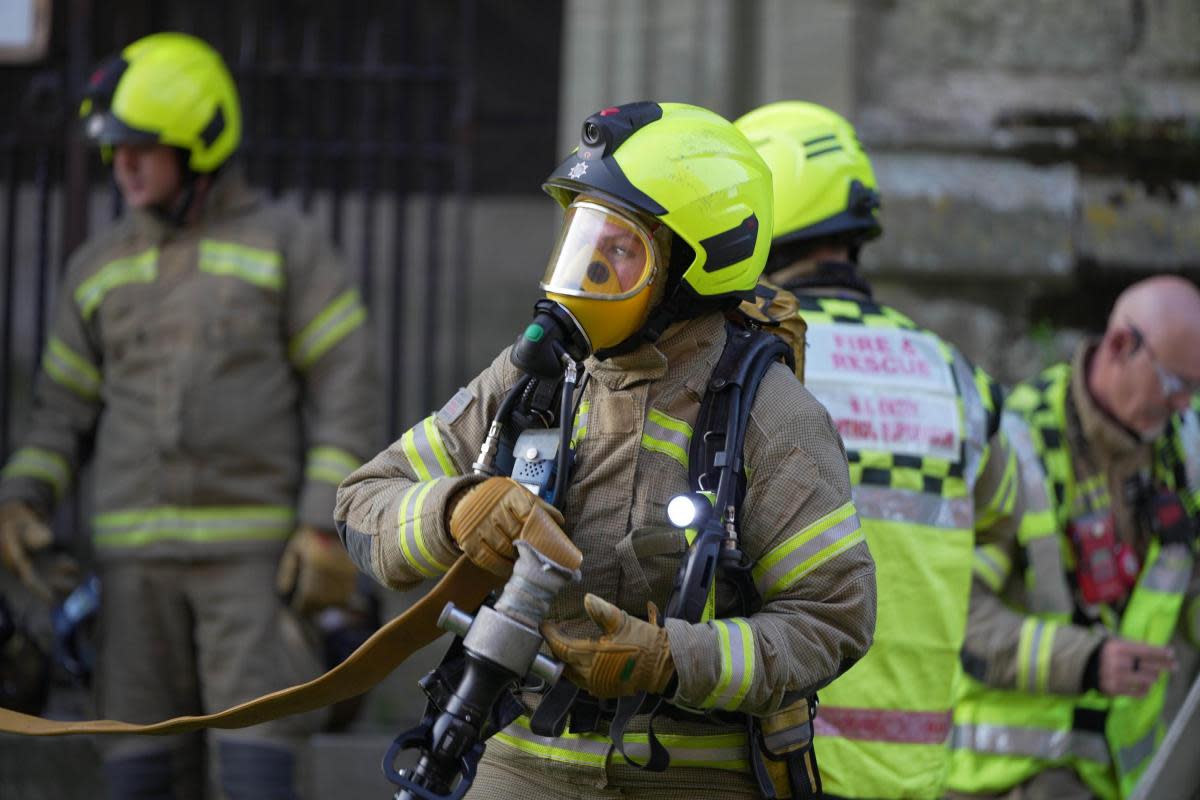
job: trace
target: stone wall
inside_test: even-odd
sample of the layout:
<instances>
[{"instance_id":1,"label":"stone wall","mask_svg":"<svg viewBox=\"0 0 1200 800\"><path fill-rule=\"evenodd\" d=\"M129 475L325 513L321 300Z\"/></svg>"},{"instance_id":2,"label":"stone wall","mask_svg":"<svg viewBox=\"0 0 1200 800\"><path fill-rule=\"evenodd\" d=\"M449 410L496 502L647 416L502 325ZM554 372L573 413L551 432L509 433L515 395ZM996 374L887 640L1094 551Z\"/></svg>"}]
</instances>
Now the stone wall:
<instances>
[{"instance_id":1,"label":"stone wall","mask_svg":"<svg viewBox=\"0 0 1200 800\"><path fill-rule=\"evenodd\" d=\"M649 98L694 102L733 117L765 102L796 97L823 103L850 117L872 156L884 201L885 236L866 250L863 259L881 298L899 304L921 322L960 341L966 352L1008 382L1023 378L1070 351L1082 332L1102 327L1111 301L1127 283L1154 272L1173 271L1200 278L1200 6L1193 0L889 0L695 0L652 3L568 1L559 140L564 151L577 139L578 123L602 105Z\"/></svg>"}]
</instances>

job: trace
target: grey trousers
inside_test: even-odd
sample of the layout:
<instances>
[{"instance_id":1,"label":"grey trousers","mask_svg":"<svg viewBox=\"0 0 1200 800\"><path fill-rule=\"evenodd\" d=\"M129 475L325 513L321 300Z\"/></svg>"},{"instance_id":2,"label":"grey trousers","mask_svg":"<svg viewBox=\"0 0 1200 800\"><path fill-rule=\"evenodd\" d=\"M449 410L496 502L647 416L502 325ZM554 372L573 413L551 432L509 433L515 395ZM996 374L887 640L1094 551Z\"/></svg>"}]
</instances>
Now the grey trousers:
<instances>
[{"instance_id":1,"label":"grey trousers","mask_svg":"<svg viewBox=\"0 0 1200 800\"><path fill-rule=\"evenodd\" d=\"M102 566L98 680L100 713L104 717L140 723L221 710L244 701L316 677L322 670L315 651L297 622L274 594L275 553L203 562L133 560ZM198 797L205 760L200 753L200 734L166 737L98 737L108 772L120 782L128 778L139 785L163 780L157 772L140 769L149 755L174 765L169 771L177 798ZM268 748L246 752L290 754L306 735L320 728L325 712L315 712L237 731L212 731L209 743L223 769L237 770L234 782L256 781L255 770L269 770L269 783L292 780L279 769L282 759L242 757L246 748ZM229 783L220 779L208 782L215 787Z\"/></svg>"}]
</instances>

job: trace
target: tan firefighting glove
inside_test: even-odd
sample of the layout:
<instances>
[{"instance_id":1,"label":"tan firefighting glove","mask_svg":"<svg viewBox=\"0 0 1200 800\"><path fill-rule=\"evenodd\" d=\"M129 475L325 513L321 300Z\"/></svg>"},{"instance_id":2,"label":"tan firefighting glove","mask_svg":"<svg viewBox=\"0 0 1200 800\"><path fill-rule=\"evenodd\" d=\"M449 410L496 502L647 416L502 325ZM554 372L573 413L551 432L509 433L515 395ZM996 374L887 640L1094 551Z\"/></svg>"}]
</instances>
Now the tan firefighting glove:
<instances>
[{"instance_id":1,"label":"tan firefighting glove","mask_svg":"<svg viewBox=\"0 0 1200 800\"><path fill-rule=\"evenodd\" d=\"M596 595L589 593L584 598L585 611L604 633L598 640L566 637L555 623L542 623L542 633L554 655L565 664L565 673L570 680L599 698L610 698L636 694L643 691L653 694L662 694L675 672L666 629L657 625L658 611L653 603L647 603L648 623L637 619Z\"/></svg>"},{"instance_id":2,"label":"tan firefighting glove","mask_svg":"<svg viewBox=\"0 0 1200 800\"><path fill-rule=\"evenodd\" d=\"M492 477L469 488L450 501L449 532L461 550L472 562L491 573L504 577L511 574L516 555L513 540L520 539L527 541L545 556L572 569L577 568L581 556L562 530L563 517L557 510L538 498L510 477Z\"/></svg>"},{"instance_id":3,"label":"tan firefighting glove","mask_svg":"<svg viewBox=\"0 0 1200 800\"><path fill-rule=\"evenodd\" d=\"M303 524L298 528L289 541L280 562L276 577L277 591L294 610L303 615L315 613L332 606L347 606L354 595L358 571L336 535Z\"/></svg>"},{"instance_id":4,"label":"tan firefighting glove","mask_svg":"<svg viewBox=\"0 0 1200 800\"><path fill-rule=\"evenodd\" d=\"M22 583L44 601L49 602L53 599L52 590L35 569L32 560L33 553L47 549L53 542L53 534L49 527L24 503L16 500L0 504L0 562L20 579Z\"/></svg>"}]
</instances>

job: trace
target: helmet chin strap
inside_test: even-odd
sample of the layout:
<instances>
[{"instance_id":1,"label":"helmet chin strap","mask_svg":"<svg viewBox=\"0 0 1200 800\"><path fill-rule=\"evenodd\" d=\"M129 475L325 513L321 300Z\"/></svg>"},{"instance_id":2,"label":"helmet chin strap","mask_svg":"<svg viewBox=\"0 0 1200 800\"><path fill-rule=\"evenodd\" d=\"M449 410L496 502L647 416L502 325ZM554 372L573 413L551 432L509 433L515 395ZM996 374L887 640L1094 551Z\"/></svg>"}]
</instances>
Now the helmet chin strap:
<instances>
[{"instance_id":1,"label":"helmet chin strap","mask_svg":"<svg viewBox=\"0 0 1200 800\"><path fill-rule=\"evenodd\" d=\"M177 151L182 179L182 185L181 190L172 201L156 205L153 210L160 219L174 227L180 228L186 224L188 214L192 209L196 199L197 191L197 183L201 175L189 166L190 152L181 149ZM206 175L213 177L219 172L219 168Z\"/></svg>"},{"instance_id":2,"label":"helmet chin strap","mask_svg":"<svg viewBox=\"0 0 1200 800\"><path fill-rule=\"evenodd\" d=\"M173 202L162 204L155 206L155 212L162 219L174 227L183 227L186 221L187 216L193 205L195 197L195 174L185 176L182 189Z\"/></svg>"}]
</instances>

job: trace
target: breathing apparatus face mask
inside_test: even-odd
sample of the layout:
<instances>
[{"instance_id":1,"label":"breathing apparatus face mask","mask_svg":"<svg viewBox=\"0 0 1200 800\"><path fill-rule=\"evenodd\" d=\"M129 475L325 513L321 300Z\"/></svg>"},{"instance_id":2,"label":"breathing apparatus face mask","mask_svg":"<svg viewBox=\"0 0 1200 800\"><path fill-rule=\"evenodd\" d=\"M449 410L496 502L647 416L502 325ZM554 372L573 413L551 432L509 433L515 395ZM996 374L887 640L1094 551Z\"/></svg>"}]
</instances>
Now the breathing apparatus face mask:
<instances>
[{"instance_id":1,"label":"breathing apparatus face mask","mask_svg":"<svg viewBox=\"0 0 1200 800\"><path fill-rule=\"evenodd\" d=\"M646 322L654 297L655 283L661 272L654 235L647 225L632 215L581 197L567 208L559 238L553 251L541 286L548 298L562 305L577 319L587 335L593 351L612 347L636 332Z\"/></svg>"},{"instance_id":2,"label":"breathing apparatus face mask","mask_svg":"<svg viewBox=\"0 0 1200 800\"><path fill-rule=\"evenodd\" d=\"M568 206L560 233L541 284L547 298L536 304L535 320L518 341L514 361L529 373L543 376L562 355L556 351L552 357L532 351L562 350L578 361L594 352L615 346L642 328L656 302L661 298L665 267L659 255L670 241L666 227L656 224L652 228L632 214L582 196Z\"/></svg>"}]
</instances>

